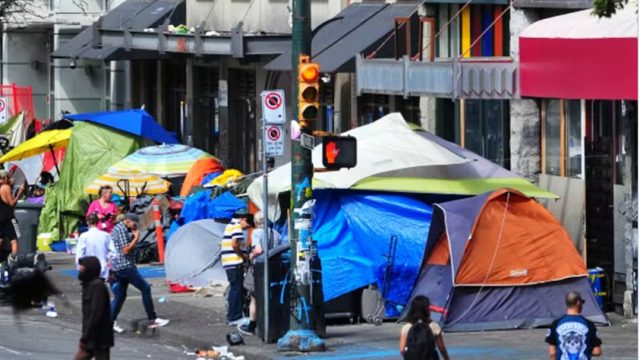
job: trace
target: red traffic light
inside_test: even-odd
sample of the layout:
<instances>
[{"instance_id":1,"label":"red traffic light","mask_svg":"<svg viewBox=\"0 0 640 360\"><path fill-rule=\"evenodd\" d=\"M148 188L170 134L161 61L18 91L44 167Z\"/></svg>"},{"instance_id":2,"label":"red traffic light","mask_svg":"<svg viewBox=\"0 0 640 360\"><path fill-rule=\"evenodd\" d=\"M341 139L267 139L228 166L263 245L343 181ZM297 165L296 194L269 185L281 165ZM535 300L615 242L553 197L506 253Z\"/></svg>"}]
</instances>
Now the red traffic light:
<instances>
[{"instance_id":1,"label":"red traffic light","mask_svg":"<svg viewBox=\"0 0 640 360\"><path fill-rule=\"evenodd\" d=\"M342 168L351 168L357 166L357 143L356 138L349 136L327 136L323 138L323 164L327 169L334 170Z\"/></svg>"}]
</instances>

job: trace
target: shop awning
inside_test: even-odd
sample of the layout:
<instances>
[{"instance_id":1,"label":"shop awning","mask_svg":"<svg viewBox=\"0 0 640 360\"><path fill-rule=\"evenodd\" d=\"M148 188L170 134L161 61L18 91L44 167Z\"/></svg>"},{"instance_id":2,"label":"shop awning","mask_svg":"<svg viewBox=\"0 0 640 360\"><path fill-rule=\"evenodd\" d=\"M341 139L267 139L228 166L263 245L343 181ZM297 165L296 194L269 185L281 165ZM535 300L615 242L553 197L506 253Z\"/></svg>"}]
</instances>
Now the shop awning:
<instances>
[{"instance_id":1,"label":"shop awning","mask_svg":"<svg viewBox=\"0 0 640 360\"><path fill-rule=\"evenodd\" d=\"M519 37L520 63L520 93L522 97L577 99L632 100L637 99L638 91L638 17L635 6L628 5L610 18L599 19L591 14L591 10L580 11L539 21L528 27Z\"/></svg>"},{"instance_id":2,"label":"shop awning","mask_svg":"<svg viewBox=\"0 0 640 360\"><path fill-rule=\"evenodd\" d=\"M102 28L116 30L124 29L135 30L143 30L156 27L161 24L171 15L172 23L180 24L185 22L185 11L184 0L127 0L105 15L102 19ZM139 52L134 54L128 53L121 49L113 47L92 48L94 25L85 29L73 38L65 43L52 53L52 57L63 58L77 58L108 61L138 56L145 57Z\"/></svg>"},{"instance_id":3,"label":"shop awning","mask_svg":"<svg viewBox=\"0 0 640 360\"><path fill-rule=\"evenodd\" d=\"M355 58L357 54L367 50L371 51L381 44L393 30L395 17L410 17L416 10L416 4L373 4L357 3L350 5L333 18L323 23L315 29L312 41L312 54L313 61L318 62L322 72L355 72ZM291 50L289 49L264 67L270 70L290 71L291 67ZM393 47L393 39L384 44Z\"/></svg>"}]
</instances>

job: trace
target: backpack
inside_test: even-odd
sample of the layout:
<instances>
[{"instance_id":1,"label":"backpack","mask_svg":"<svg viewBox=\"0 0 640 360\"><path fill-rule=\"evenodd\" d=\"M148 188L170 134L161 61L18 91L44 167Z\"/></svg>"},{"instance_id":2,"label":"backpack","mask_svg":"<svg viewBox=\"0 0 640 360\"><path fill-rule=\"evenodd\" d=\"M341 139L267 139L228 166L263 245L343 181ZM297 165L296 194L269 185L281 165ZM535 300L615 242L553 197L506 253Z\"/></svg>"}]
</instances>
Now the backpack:
<instances>
[{"instance_id":1,"label":"backpack","mask_svg":"<svg viewBox=\"0 0 640 360\"><path fill-rule=\"evenodd\" d=\"M435 348L435 338L431 329L427 323L419 322L410 328L407 338L404 356L404 360L434 360Z\"/></svg>"}]
</instances>

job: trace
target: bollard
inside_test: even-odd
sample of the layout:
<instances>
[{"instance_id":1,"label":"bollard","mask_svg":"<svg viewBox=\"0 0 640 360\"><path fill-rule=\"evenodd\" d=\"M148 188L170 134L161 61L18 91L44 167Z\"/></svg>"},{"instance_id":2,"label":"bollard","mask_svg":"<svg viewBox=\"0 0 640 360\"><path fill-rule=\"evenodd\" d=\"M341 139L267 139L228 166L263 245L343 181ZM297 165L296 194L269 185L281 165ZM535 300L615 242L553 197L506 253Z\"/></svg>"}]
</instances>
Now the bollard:
<instances>
[{"instance_id":1,"label":"bollard","mask_svg":"<svg viewBox=\"0 0 640 360\"><path fill-rule=\"evenodd\" d=\"M159 263L162 264L164 263L164 240L163 229L161 221L162 214L161 214L159 206L159 201L156 196L153 201L153 216L155 228L157 244L158 255Z\"/></svg>"}]
</instances>

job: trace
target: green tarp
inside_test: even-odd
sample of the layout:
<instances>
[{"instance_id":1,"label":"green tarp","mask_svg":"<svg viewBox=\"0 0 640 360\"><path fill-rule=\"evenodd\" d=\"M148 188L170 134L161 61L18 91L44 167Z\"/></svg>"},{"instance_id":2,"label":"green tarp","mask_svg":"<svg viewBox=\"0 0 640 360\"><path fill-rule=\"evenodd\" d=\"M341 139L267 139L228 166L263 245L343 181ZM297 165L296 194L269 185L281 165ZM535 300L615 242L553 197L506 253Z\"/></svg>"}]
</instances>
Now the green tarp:
<instances>
[{"instance_id":1,"label":"green tarp","mask_svg":"<svg viewBox=\"0 0 640 360\"><path fill-rule=\"evenodd\" d=\"M47 191L45 205L41 213L38 233L51 233L53 241L61 240L76 228L78 219L84 216L87 208L89 197L85 194L84 189L97 178L107 172L108 168L115 163L140 148L142 144L141 138L87 122L76 122L73 128L73 134L70 140L62 167L59 181Z\"/></svg>"}]
</instances>

